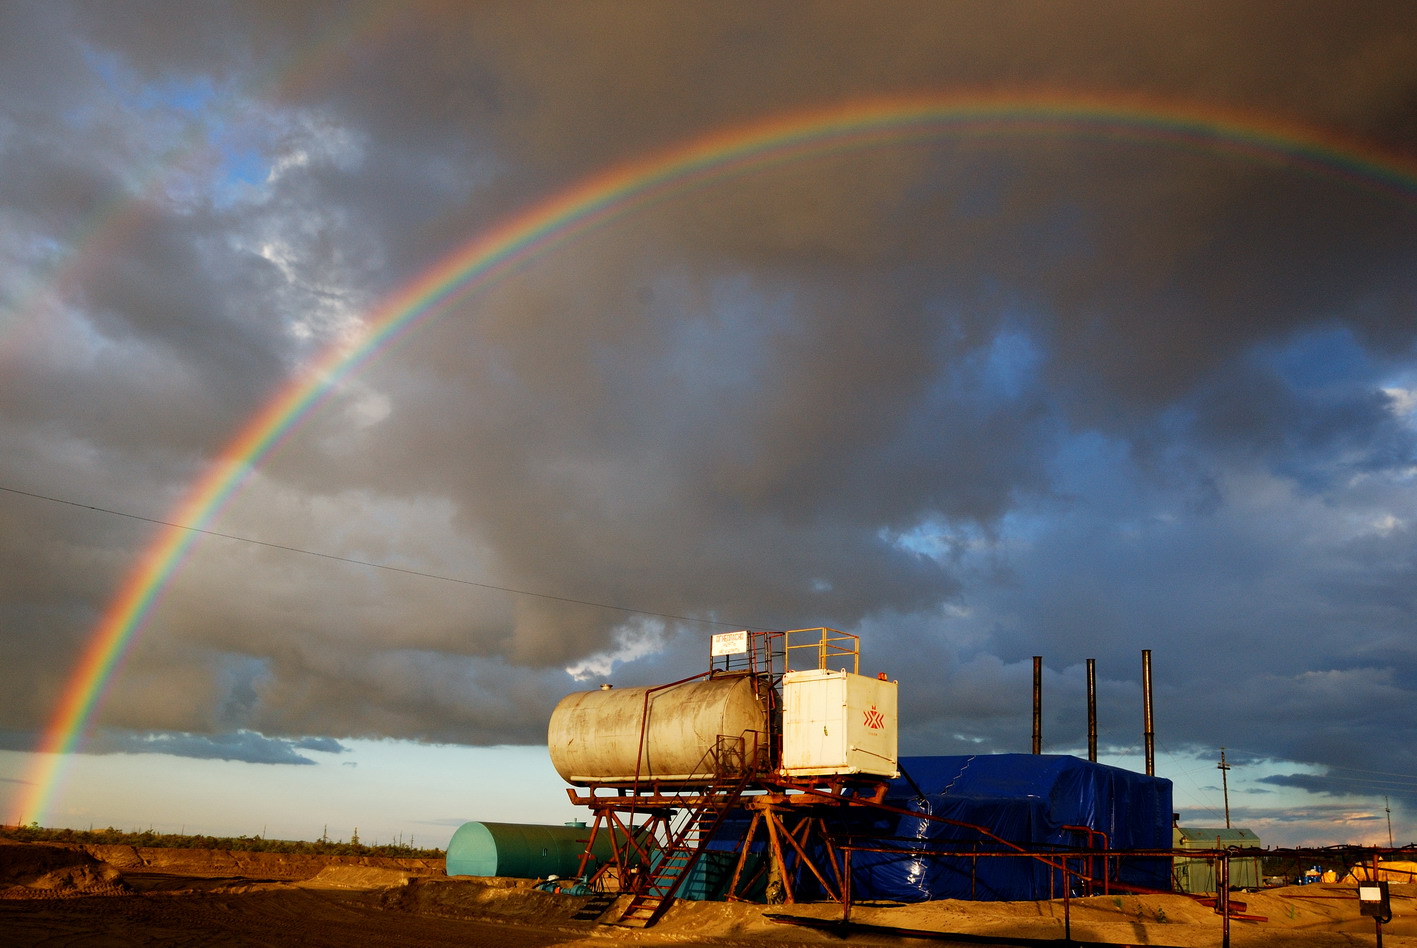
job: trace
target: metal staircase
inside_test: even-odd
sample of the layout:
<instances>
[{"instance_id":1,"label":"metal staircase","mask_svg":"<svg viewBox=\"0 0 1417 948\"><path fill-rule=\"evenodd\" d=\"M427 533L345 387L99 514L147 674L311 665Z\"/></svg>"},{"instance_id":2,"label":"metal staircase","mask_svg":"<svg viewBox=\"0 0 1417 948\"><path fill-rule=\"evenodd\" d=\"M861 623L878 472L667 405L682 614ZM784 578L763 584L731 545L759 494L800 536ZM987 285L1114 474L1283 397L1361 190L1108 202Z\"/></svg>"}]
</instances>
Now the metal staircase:
<instances>
[{"instance_id":1,"label":"metal staircase","mask_svg":"<svg viewBox=\"0 0 1417 948\"><path fill-rule=\"evenodd\" d=\"M754 775L750 772L706 786L701 796L683 798L685 806L669 828L666 842L616 924L624 927L647 928L653 925L668 909L704 853L708 842L724 817L738 801Z\"/></svg>"},{"instance_id":2,"label":"metal staircase","mask_svg":"<svg viewBox=\"0 0 1417 948\"><path fill-rule=\"evenodd\" d=\"M574 921L596 921L609 909L616 899L616 895L612 893L597 892L590 896L571 917Z\"/></svg>"}]
</instances>

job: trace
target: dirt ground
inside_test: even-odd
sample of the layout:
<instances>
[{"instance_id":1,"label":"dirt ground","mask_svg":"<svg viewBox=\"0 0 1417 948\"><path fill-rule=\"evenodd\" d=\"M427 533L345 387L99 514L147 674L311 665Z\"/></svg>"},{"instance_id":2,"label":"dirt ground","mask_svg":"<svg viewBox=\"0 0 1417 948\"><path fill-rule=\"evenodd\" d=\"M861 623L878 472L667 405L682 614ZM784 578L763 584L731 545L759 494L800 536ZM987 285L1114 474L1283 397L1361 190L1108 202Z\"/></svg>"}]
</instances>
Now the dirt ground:
<instances>
[{"instance_id":1,"label":"dirt ground","mask_svg":"<svg viewBox=\"0 0 1417 948\"><path fill-rule=\"evenodd\" d=\"M843 909L837 904L774 906L680 901L651 930L632 930L601 923L617 917L614 906L599 920L575 920L586 898L535 892L526 880L446 878L440 861L268 854L0 842L0 945L66 948L109 946L373 946L525 948L631 945L777 946L978 944L977 935L997 944L1034 945L1071 936L1076 942L1197 948L1223 945L1223 920L1213 910L1186 896L1097 896L1064 902L992 903L945 901L913 905L857 905L851 911L852 928L839 927ZM1321 948L1376 944L1375 922L1360 915L1353 884L1288 887L1236 895L1247 918L1230 920L1230 943L1240 948ZM1393 921L1383 928L1384 948L1417 948L1417 885L1393 885ZM826 929L786 924L785 920L826 924Z\"/></svg>"}]
</instances>

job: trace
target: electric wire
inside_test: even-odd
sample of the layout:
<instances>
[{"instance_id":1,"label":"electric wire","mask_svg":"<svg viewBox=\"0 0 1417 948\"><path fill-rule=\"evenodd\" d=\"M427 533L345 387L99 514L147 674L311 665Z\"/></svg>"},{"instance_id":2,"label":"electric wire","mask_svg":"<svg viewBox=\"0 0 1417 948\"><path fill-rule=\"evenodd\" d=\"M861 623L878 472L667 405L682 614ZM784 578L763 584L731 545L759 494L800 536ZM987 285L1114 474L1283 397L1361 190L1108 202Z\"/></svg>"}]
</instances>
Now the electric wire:
<instances>
[{"instance_id":1,"label":"electric wire","mask_svg":"<svg viewBox=\"0 0 1417 948\"><path fill-rule=\"evenodd\" d=\"M1417 774L1412 774L1393 772L1377 771L1333 765L1327 765L1329 770L1337 770L1352 773L1356 773L1399 778L1403 781L1409 781L1417 784ZM1356 778L1344 778L1347 779L1358 779Z\"/></svg>"},{"instance_id":2,"label":"electric wire","mask_svg":"<svg viewBox=\"0 0 1417 948\"><path fill-rule=\"evenodd\" d=\"M1400 788L1417 787L1417 774L1371 770L1324 763L1315 765L1323 768L1323 773L1295 775L1349 786L1362 787L1383 787L1388 786ZM1230 747L1231 751L1259 759L1273 759L1273 755L1252 749Z\"/></svg>"},{"instance_id":3,"label":"electric wire","mask_svg":"<svg viewBox=\"0 0 1417 948\"><path fill-rule=\"evenodd\" d=\"M735 629L763 629L767 627L638 609L571 597L549 594L385 564L181 524L141 515L83 503L0 485L0 491L156 525L174 528L194 533L312 557L434 580L501 592L514 595L603 609L641 616L725 627Z\"/></svg>"},{"instance_id":4,"label":"electric wire","mask_svg":"<svg viewBox=\"0 0 1417 948\"><path fill-rule=\"evenodd\" d=\"M1417 774L1367 770L1330 764L1317 764L1325 772L1284 775L1274 774L1259 779L1264 783L1297 789L1307 793L1354 799L1356 805L1372 792L1408 793L1417 788ZM1258 759L1274 759L1272 754L1231 746L1229 750ZM1199 767L1185 773L1202 772L1207 767ZM1377 776L1349 776L1349 774L1364 774ZM1203 790L1196 782L1196 789ZM1236 763L1232 756L1231 763Z\"/></svg>"}]
</instances>

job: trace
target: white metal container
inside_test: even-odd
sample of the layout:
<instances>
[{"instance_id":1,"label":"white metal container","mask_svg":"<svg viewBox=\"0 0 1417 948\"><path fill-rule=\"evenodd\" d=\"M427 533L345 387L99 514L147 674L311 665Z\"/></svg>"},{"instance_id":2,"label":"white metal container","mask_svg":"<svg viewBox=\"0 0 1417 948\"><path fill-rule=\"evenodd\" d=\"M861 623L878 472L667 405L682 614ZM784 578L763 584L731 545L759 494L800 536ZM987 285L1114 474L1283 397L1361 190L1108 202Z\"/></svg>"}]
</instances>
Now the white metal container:
<instances>
[{"instance_id":1,"label":"white metal container","mask_svg":"<svg viewBox=\"0 0 1417 948\"><path fill-rule=\"evenodd\" d=\"M898 775L897 683L837 670L808 670L788 673L783 677L782 772L792 776L819 776L841 774L864 774L894 777Z\"/></svg>"},{"instance_id":2,"label":"white metal container","mask_svg":"<svg viewBox=\"0 0 1417 948\"><path fill-rule=\"evenodd\" d=\"M574 785L625 784L635 781L708 782L718 776L740 774L751 762L756 748L766 742L768 715L749 675L726 675L667 687L610 689L574 693L563 698L552 713L548 728L548 747L553 765L564 780Z\"/></svg>"}]
</instances>

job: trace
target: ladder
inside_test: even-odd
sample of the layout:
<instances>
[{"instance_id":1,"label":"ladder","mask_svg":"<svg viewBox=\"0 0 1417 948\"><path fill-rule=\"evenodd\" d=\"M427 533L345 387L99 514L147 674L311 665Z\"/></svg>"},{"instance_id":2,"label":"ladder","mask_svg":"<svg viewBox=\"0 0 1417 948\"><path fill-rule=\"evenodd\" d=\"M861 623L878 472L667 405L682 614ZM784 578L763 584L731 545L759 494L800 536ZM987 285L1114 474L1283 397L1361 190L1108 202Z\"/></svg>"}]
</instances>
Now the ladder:
<instances>
[{"instance_id":1,"label":"ladder","mask_svg":"<svg viewBox=\"0 0 1417 948\"><path fill-rule=\"evenodd\" d=\"M651 867L641 888L633 895L616 924L623 927L648 928L660 918L673 902L683 882L688 879L714 832L725 815L740 798L752 777L752 770L729 783L716 783L706 787L699 797L686 797L685 817L668 834L668 840Z\"/></svg>"}]
</instances>

